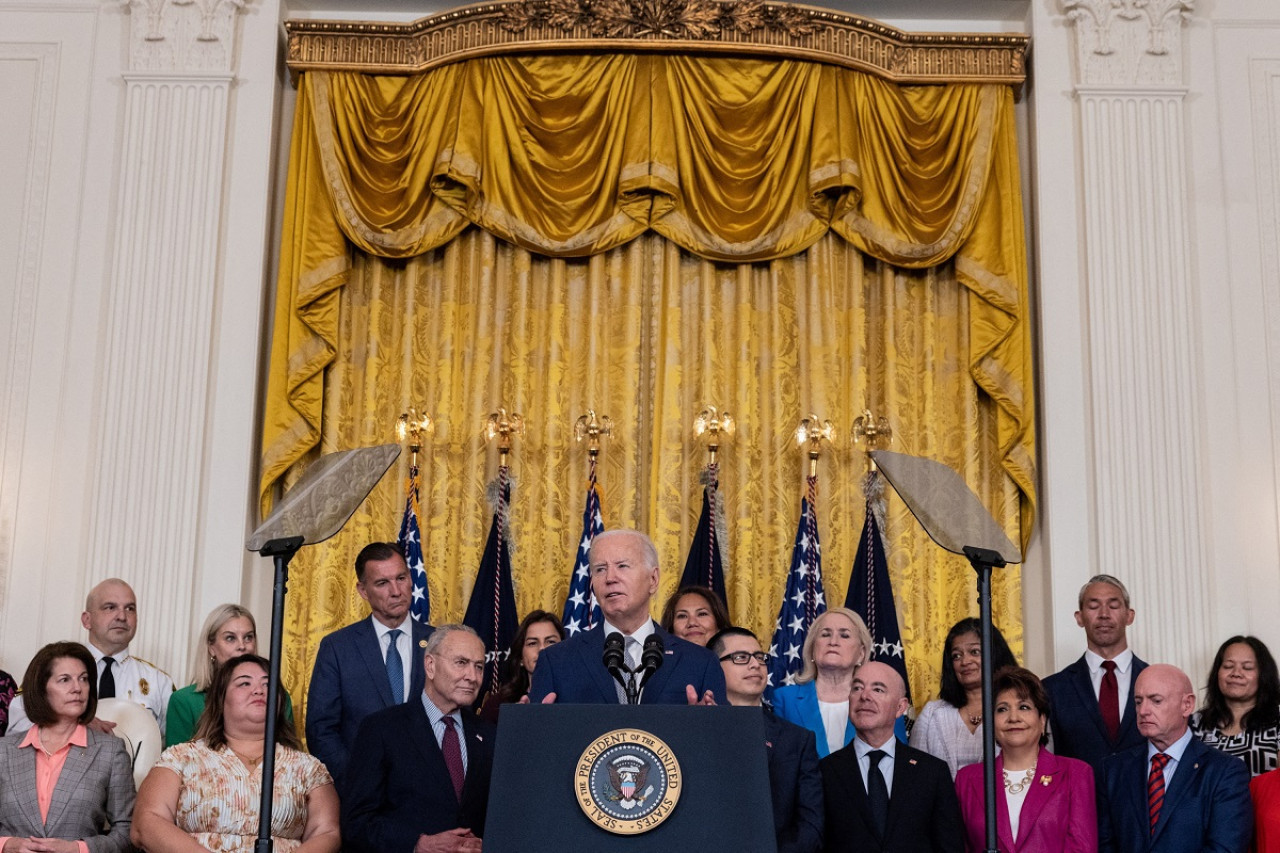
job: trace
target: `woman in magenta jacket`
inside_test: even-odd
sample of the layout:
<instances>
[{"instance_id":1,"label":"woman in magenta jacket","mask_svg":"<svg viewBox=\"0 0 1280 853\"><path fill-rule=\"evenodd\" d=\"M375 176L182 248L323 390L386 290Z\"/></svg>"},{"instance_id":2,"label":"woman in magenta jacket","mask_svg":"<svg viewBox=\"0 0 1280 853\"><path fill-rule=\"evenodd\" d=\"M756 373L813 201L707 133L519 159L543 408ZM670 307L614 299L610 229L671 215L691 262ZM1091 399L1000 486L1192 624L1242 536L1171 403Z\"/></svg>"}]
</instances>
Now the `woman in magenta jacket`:
<instances>
[{"instance_id":1,"label":"woman in magenta jacket","mask_svg":"<svg viewBox=\"0 0 1280 853\"><path fill-rule=\"evenodd\" d=\"M1099 845L1093 769L1083 761L1056 756L1044 748L1049 707L1047 695L1039 679L1030 670L1007 666L996 673L993 686L995 701L995 738L1001 751L996 760L997 790L996 804L998 850L1002 853L1096 853ZM966 848L971 853L985 851L985 819L982 763L962 767L955 781L966 829Z\"/></svg>"}]
</instances>

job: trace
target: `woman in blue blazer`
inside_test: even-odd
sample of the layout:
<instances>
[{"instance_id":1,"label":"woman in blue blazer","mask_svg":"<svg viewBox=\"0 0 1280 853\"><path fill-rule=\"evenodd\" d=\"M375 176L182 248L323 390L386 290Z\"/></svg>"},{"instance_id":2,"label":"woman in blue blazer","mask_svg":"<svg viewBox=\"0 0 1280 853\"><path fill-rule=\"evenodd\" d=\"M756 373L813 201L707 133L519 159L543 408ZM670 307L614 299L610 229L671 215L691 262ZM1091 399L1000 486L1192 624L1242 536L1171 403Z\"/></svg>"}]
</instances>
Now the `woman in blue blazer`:
<instances>
[{"instance_id":1,"label":"woman in blue blazer","mask_svg":"<svg viewBox=\"0 0 1280 853\"><path fill-rule=\"evenodd\" d=\"M815 732L818 755L822 758L852 742L856 731L849 718L848 703L855 670L866 660L871 641L869 632L860 616L850 609L840 607L827 610L812 623L802 650L803 668L794 685L779 687L773 693L773 710L779 717Z\"/></svg>"}]
</instances>

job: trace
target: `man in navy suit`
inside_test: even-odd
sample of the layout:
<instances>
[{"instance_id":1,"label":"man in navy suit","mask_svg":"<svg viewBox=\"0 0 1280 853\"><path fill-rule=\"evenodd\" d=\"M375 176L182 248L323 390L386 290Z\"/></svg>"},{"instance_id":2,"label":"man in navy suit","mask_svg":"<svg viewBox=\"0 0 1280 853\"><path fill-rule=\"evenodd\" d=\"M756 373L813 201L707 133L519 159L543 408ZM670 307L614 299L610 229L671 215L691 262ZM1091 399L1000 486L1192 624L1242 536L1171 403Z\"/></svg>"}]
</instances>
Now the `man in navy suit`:
<instances>
[{"instance_id":1,"label":"man in navy suit","mask_svg":"<svg viewBox=\"0 0 1280 853\"><path fill-rule=\"evenodd\" d=\"M617 631L623 638L627 667L639 671L645 639L656 634L663 646L662 662L639 693L639 701L644 704L725 704L725 677L714 654L701 646L676 638L656 624L649 615L650 600L658 589L659 559L650 537L634 530L610 530L595 536L588 556L593 595L601 608L604 623L543 650L534 669L529 696L531 701L588 704L627 703L624 689L611 675L602 661L606 637Z\"/></svg>"},{"instance_id":2,"label":"man in navy suit","mask_svg":"<svg viewBox=\"0 0 1280 853\"><path fill-rule=\"evenodd\" d=\"M905 684L894 668L879 662L867 662L856 671L850 696L850 716L858 732L852 742L820 761L825 801L825 852L830 853L963 853L965 836L959 801L946 763L895 739L895 723L908 709Z\"/></svg>"},{"instance_id":3,"label":"man in navy suit","mask_svg":"<svg viewBox=\"0 0 1280 853\"><path fill-rule=\"evenodd\" d=\"M1136 678L1135 705L1138 726L1145 743L1110 757L1103 762L1103 787L1100 799L1100 850L1106 853L1246 853L1252 833L1252 809L1249 790L1250 774L1243 761L1200 743L1188 728L1188 718L1195 708L1194 688L1185 673L1170 665L1150 665Z\"/></svg>"},{"instance_id":4,"label":"man in navy suit","mask_svg":"<svg viewBox=\"0 0 1280 853\"><path fill-rule=\"evenodd\" d=\"M767 759L778 853L819 853L822 847L823 815L822 804L823 790L814 732L779 718L763 707L761 699L767 683L767 657L754 634L745 628L730 626L711 637L708 646L719 658L725 678L727 697L730 705L761 708L764 717Z\"/></svg>"},{"instance_id":5,"label":"man in navy suit","mask_svg":"<svg viewBox=\"0 0 1280 853\"><path fill-rule=\"evenodd\" d=\"M1085 761L1097 772L1106 756L1141 745L1143 739L1137 728L1133 711L1133 687L1137 677L1147 665L1128 649L1126 631L1134 619L1129 593L1122 582L1110 575L1096 575L1080 589L1075 620L1086 632L1087 650L1081 658L1043 681L1050 700L1050 727L1053 750L1056 754Z\"/></svg>"},{"instance_id":6,"label":"man in navy suit","mask_svg":"<svg viewBox=\"0 0 1280 853\"><path fill-rule=\"evenodd\" d=\"M344 848L351 853L479 853L484 830L496 727L467 710L475 702L483 679L486 649L479 637L466 625L449 625L438 628L427 643L422 662L425 678L422 692L407 702L370 714L361 725L350 758L347 793L342 798L341 818Z\"/></svg>"},{"instance_id":7,"label":"man in navy suit","mask_svg":"<svg viewBox=\"0 0 1280 853\"><path fill-rule=\"evenodd\" d=\"M409 614L413 587L405 560L396 544L372 543L360 551L355 564L358 592L371 606L372 616L325 636L320 643L310 683L306 713L306 732L309 751L325 764L341 793L351 748L362 719L374 711L405 702L423 691L423 668L418 664L432 629L413 620Z\"/></svg>"}]
</instances>

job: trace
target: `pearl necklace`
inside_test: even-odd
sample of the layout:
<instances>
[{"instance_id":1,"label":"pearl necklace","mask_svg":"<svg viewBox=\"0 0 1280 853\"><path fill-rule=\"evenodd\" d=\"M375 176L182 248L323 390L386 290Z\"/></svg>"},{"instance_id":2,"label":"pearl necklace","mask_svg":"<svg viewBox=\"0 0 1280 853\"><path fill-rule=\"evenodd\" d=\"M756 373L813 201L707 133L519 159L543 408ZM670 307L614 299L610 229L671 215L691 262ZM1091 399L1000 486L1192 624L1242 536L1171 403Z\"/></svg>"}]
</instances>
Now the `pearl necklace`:
<instances>
[{"instance_id":1,"label":"pearl necklace","mask_svg":"<svg viewBox=\"0 0 1280 853\"><path fill-rule=\"evenodd\" d=\"M1009 770L1003 770L1003 782L1004 786L1010 794L1016 795L1021 793L1031 782L1035 772L1035 767L1026 770L1021 779L1017 781L1012 781Z\"/></svg>"}]
</instances>

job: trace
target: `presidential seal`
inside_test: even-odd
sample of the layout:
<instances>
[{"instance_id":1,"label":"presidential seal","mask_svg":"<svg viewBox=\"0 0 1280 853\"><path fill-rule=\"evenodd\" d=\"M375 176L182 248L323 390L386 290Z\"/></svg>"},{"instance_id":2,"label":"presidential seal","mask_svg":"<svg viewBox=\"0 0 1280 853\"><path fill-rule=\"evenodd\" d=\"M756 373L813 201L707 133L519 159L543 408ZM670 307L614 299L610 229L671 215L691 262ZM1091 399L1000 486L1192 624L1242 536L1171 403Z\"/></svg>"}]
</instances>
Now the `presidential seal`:
<instances>
[{"instance_id":1,"label":"presidential seal","mask_svg":"<svg viewBox=\"0 0 1280 853\"><path fill-rule=\"evenodd\" d=\"M662 740L644 730L618 729L597 737L585 750L578 761L574 782L576 797L585 814L596 825L612 833L630 835L649 831L664 822L671 814L679 798L682 782L680 767L673 752Z\"/></svg>"}]
</instances>

